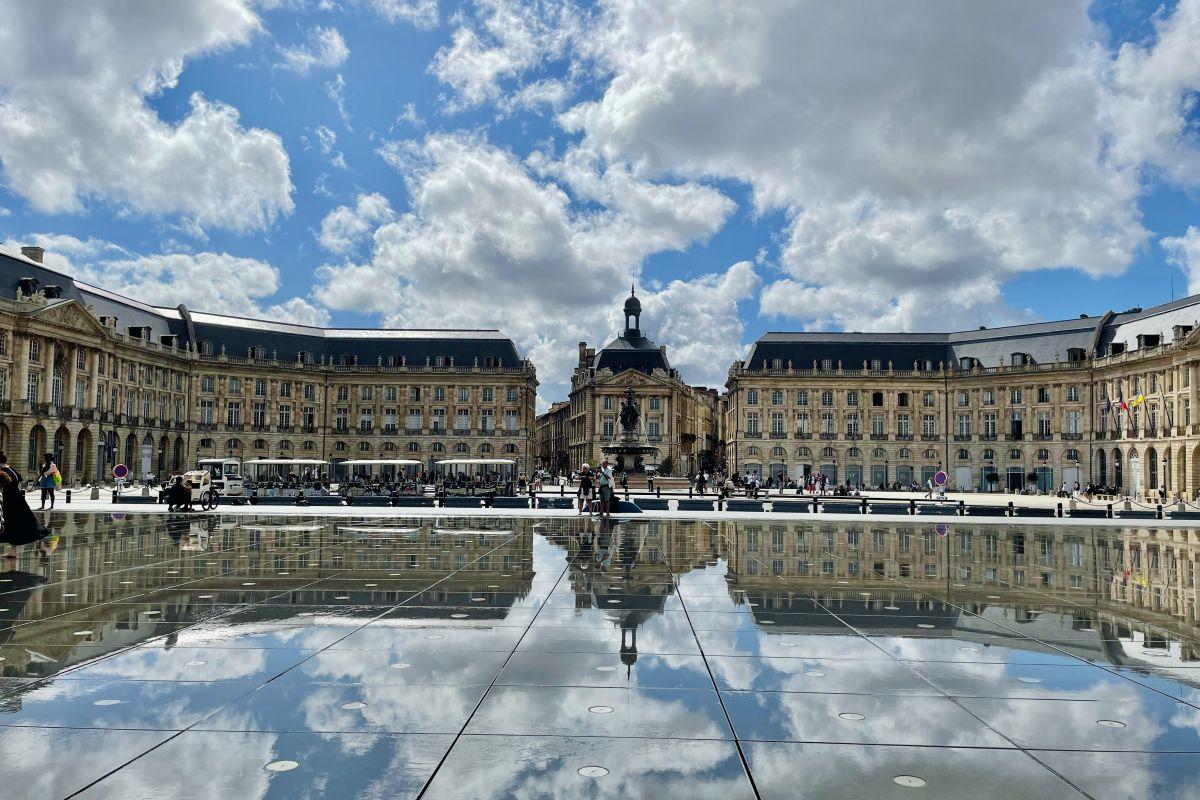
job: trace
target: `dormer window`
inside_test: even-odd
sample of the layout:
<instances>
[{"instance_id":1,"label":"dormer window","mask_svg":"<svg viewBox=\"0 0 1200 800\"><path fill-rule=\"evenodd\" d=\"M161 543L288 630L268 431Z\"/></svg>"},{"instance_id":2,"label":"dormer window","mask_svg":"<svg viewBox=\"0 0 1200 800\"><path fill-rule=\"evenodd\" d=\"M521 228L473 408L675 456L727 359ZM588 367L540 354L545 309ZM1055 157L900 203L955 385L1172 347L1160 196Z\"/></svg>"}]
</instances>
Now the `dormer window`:
<instances>
[{"instance_id":1,"label":"dormer window","mask_svg":"<svg viewBox=\"0 0 1200 800\"><path fill-rule=\"evenodd\" d=\"M340 364L343 366L353 366L357 365L357 356L353 355L342 355L340 358Z\"/></svg>"},{"instance_id":2,"label":"dormer window","mask_svg":"<svg viewBox=\"0 0 1200 800\"><path fill-rule=\"evenodd\" d=\"M976 364L976 359L973 357L965 356L959 358L959 366L960 370L967 371L973 370Z\"/></svg>"},{"instance_id":3,"label":"dormer window","mask_svg":"<svg viewBox=\"0 0 1200 800\"><path fill-rule=\"evenodd\" d=\"M435 367L447 367L449 364L449 357L445 355L435 355L432 360L432 365Z\"/></svg>"},{"instance_id":4,"label":"dormer window","mask_svg":"<svg viewBox=\"0 0 1200 800\"><path fill-rule=\"evenodd\" d=\"M309 351L300 351L298 354L298 361L303 364L310 364L315 363L315 357L313 353Z\"/></svg>"},{"instance_id":5,"label":"dormer window","mask_svg":"<svg viewBox=\"0 0 1200 800\"><path fill-rule=\"evenodd\" d=\"M1138 349L1158 346L1160 343L1160 336L1157 334L1141 334L1137 336Z\"/></svg>"},{"instance_id":6,"label":"dormer window","mask_svg":"<svg viewBox=\"0 0 1200 800\"><path fill-rule=\"evenodd\" d=\"M254 346L249 349L248 354L251 359L258 360L266 360L266 351L265 347L259 346Z\"/></svg>"},{"instance_id":7,"label":"dormer window","mask_svg":"<svg viewBox=\"0 0 1200 800\"><path fill-rule=\"evenodd\" d=\"M387 367L398 367L403 365L403 357L398 355L388 355L387 362Z\"/></svg>"},{"instance_id":8,"label":"dormer window","mask_svg":"<svg viewBox=\"0 0 1200 800\"><path fill-rule=\"evenodd\" d=\"M1112 342L1109 347L1109 355L1119 355L1125 353L1125 343L1121 342Z\"/></svg>"},{"instance_id":9,"label":"dormer window","mask_svg":"<svg viewBox=\"0 0 1200 800\"><path fill-rule=\"evenodd\" d=\"M486 368L497 368L500 366L500 362L499 358L492 356L487 356L483 358L483 366Z\"/></svg>"},{"instance_id":10,"label":"dormer window","mask_svg":"<svg viewBox=\"0 0 1200 800\"><path fill-rule=\"evenodd\" d=\"M1077 363L1085 361L1086 351L1082 348L1069 348L1067 351L1067 360L1071 363Z\"/></svg>"},{"instance_id":11,"label":"dormer window","mask_svg":"<svg viewBox=\"0 0 1200 800\"><path fill-rule=\"evenodd\" d=\"M199 343L199 351L201 355L208 356L212 356L214 351L213 343L209 341L203 341Z\"/></svg>"},{"instance_id":12,"label":"dormer window","mask_svg":"<svg viewBox=\"0 0 1200 800\"><path fill-rule=\"evenodd\" d=\"M1010 357L1010 364L1013 366L1021 366L1033 364L1033 360L1029 354L1020 352L1012 353Z\"/></svg>"}]
</instances>

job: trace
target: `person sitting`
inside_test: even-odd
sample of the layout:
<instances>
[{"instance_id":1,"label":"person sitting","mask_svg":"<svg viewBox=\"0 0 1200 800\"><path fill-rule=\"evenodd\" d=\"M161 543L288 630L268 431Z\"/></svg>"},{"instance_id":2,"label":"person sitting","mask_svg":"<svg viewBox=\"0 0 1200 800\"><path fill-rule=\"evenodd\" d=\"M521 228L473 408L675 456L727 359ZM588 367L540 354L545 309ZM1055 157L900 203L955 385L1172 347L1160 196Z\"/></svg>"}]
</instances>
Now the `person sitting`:
<instances>
[{"instance_id":1,"label":"person sitting","mask_svg":"<svg viewBox=\"0 0 1200 800\"><path fill-rule=\"evenodd\" d=\"M167 493L168 512L179 511L189 512L193 510L192 505L192 493L190 481L186 482L183 476L177 476L173 484L169 489Z\"/></svg>"}]
</instances>

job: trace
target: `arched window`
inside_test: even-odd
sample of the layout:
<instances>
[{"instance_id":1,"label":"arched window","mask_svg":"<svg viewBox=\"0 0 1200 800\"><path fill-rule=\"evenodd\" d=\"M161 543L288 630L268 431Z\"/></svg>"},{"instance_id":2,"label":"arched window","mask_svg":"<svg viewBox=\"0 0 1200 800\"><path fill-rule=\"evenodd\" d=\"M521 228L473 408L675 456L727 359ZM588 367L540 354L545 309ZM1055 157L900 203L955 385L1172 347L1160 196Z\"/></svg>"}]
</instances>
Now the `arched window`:
<instances>
[{"instance_id":1,"label":"arched window","mask_svg":"<svg viewBox=\"0 0 1200 800\"><path fill-rule=\"evenodd\" d=\"M316 451L316 442L309 440L311 441L305 441L302 446L302 449L307 452Z\"/></svg>"},{"instance_id":2,"label":"arched window","mask_svg":"<svg viewBox=\"0 0 1200 800\"><path fill-rule=\"evenodd\" d=\"M284 452L291 451L293 448L292 442L284 440L279 443L279 451Z\"/></svg>"},{"instance_id":3,"label":"arched window","mask_svg":"<svg viewBox=\"0 0 1200 800\"><path fill-rule=\"evenodd\" d=\"M445 453L445 447L443 443L439 442L434 442L431 447L432 452L439 453Z\"/></svg>"},{"instance_id":4,"label":"arched window","mask_svg":"<svg viewBox=\"0 0 1200 800\"><path fill-rule=\"evenodd\" d=\"M1010 449L1010 460L1022 460L1022 455L1021 450L1017 448Z\"/></svg>"},{"instance_id":5,"label":"arched window","mask_svg":"<svg viewBox=\"0 0 1200 800\"><path fill-rule=\"evenodd\" d=\"M370 443L366 441L361 441L358 446L358 450L361 452L369 452L371 448Z\"/></svg>"},{"instance_id":6,"label":"arched window","mask_svg":"<svg viewBox=\"0 0 1200 800\"><path fill-rule=\"evenodd\" d=\"M396 446L394 442L385 442L382 446L382 450L386 452L393 452L396 450Z\"/></svg>"},{"instance_id":7,"label":"arched window","mask_svg":"<svg viewBox=\"0 0 1200 800\"><path fill-rule=\"evenodd\" d=\"M199 447L203 449L211 449L215 447L215 443L213 439L209 438L202 438L199 443Z\"/></svg>"},{"instance_id":8,"label":"arched window","mask_svg":"<svg viewBox=\"0 0 1200 800\"><path fill-rule=\"evenodd\" d=\"M967 452L967 448L961 446L958 450L958 461L969 461L971 458L971 454Z\"/></svg>"},{"instance_id":9,"label":"arched window","mask_svg":"<svg viewBox=\"0 0 1200 800\"><path fill-rule=\"evenodd\" d=\"M1065 459L1068 461L1078 461L1080 457L1079 451L1076 449L1069 449L1065 451Z\"/></svg>"},{"instance_id":10,"label":"arched window","mask_svg":"<svg viewBox=\"0 0 1200 800\"><path fill-rule=\"evenodd\" d=\"M334 446L335 451L340 452L344 452L347 450L347 446L346 442L342 441L337 441Z\"/></svg>"},{"instance_id":11,"label":"arched window","mask_svg":"<svg viewBox=\"0 0 1200 800\"><path fill-rule=\"evenodd\" d=\"M242 446L240 439L234 438L227 440L225 447L226 451L237 451L241 450Z\"/></svg>"},{"instance_id":12,"label":"arched window","mask_svg":"<svg viewBox=\"0 0 1200 800\"><path fill-rule=\"evenodd\" d=\"M465 453L469 452L469 445L464 442L460 442L455 444L455 453Z\"/></svg>"},{"instance_id":13,"label":"arched window","mask_svg":"<svg viewBox=\"0 0 1200 800\"><path fill-rule=\"evenodd\" d=\"M822 451L822 458L832 458L836 457L836 451L831 447L825 447Z\"/></svg>"},{"instance_id":14,"label":"arched window","mask_svg":"<svg viewBox=\"0 0 1200 800\"><path fill-rule=\"evenodd\" d=\"M492 453L493 451L492 445L488 443L484 443L480 445L479 450L480 453Z\"/></svg>"},{"instance_id":15,"label":"arched window","mask_svg":"<svg viewBox=\"0 0 1200 800\"><path fill-rule=\"evenodd\" d=\"M811 453L810 449L806 446L801 446L796 449L796 456L799 458L811 458Z\"/></svg>"},{"instance_id":16,"label":"arched window","mask_svg":"<svg viewBox=\"0 0 1200 800\"><path fill-rule=\"evenodd\" d=\"M254 440L253 444L253 448L259 450L265 450L269 449L269 445L266 440L261 438Z\"/></svg>"},{"instance_id":17,"label":"arched window","mask_svg":"<svg viewBox=\"0 0 1200 800\"><path fill-rule=\"evenodd\" d=\"M927 449L924 454L925 458L931 460L937 459L938 455L937 451L933 449Z\"/></svg>"},{"instance_id":18,"label":"arched window","mask_svg":"<svg viewBox=\"0 0 1200 800\"><path fill-rule=\"evenodd\" d=\"M911 450L907 448L901 448L899 451L899 458L903 460L909 460L912 458L911 454Z\"/></svg>"},{"instance_id":19,"label":"arched window","mask_svg":"<svg viewBox=\"0 0 1200 800\"><path fill-rule=\"evenodd\" d=\"M846 455L850 458L860 458L862 454L860 449L856 447L850 447Z\"/></svg>"},{"instance_id":20,"label":"arched window","mask_svg":"<svg viewBox=\"0 0 1200 800\"><path fill-rule=\"evenodd\" d=\"M506 454L513 454L517 453L517 446L512 443L506 443L502 451Z\"/></svg>"},{"instance_id":21,"label":"arched window","mask_svg":"<svg viewBox=\"0 0 1200 800\"><path fill-rule=\"evenodd\" d=\"M407 451L411 453L415 453L420 451L420 447L419 443L414 441L415 442L409 442L407 446Z\"/></svg>"},{"instance_id":22,"label":"arched window","mask_svg":"<svg viewBox=\"0 0 1200 800\"><path fill-rule=\"evenodd\" d=\"M779 457L785 457L786 453L784 448L780 446L776 446L772 448L772 456Z\"/></svg>"},{"instance_id":23,"label":"arched window","mask_svg":"<svg viewBox=\"0 0 1200 800\"><path fill-rule=\"evenodd\" d=\"M756 446L750 446L747 450L747 456L760 456L760 449Z\"/></svg>"},{"instance_id":24,"label":"arched window","mask_svg":"<svg viewBox=\"0 0 1200 800\"><path fill-rule=\"evenodd\" d=\"M994 460L995 456L994 450L989 448L983 451L983 456L984 460ZM965 452L964 450L960 452Z\"/></svg>"},{"instance_id":25,"label":"arched window","mask_svg":"<svg viewBox=\"0 0 1200 800\"><path fill-rule=\"evenodd\" d=\"M873 451L873 457L877 459L881 459L886 458L886 451L882 448L875 448Z\"/></svg>"},{"instance_id":26,"label":"arched window","mask_svg":"<svg viewBox=\"0 0 1200 800\"><path fill-rule=\"evenodd\" d=\"M1036 459L1041 460L1049 460L1049 453L1048 449L1038 449L1036 452Z\"/></svg>"}]
</instances>

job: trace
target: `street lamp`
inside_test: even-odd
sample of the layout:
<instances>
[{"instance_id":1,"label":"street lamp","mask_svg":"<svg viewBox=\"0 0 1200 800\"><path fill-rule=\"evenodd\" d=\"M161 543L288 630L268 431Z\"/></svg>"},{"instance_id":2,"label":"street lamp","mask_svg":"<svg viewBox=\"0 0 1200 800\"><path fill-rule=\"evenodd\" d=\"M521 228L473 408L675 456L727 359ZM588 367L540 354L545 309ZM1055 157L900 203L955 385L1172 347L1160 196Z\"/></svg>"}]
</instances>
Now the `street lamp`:
<instances>
[{"instance_id":1,"label":"street lamp","mask_svg":"<svg viewBox=\"0 0 1200 800\"><path fill-rule=\"evenodd\" d=\"M885 491L889 484L888 480L889 476L889 461L885 457L885 463L884 482L883 482Z\"/></svg>"}]
</instances>

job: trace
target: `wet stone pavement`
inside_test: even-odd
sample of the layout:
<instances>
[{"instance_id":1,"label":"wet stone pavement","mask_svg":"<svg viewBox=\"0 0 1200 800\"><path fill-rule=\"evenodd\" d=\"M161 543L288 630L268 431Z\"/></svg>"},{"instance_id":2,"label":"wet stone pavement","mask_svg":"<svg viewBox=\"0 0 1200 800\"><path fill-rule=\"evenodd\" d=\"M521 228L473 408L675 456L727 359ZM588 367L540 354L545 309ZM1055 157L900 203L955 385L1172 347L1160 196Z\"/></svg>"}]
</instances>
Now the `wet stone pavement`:
<instances>
[{"instance_id":1,"label":"wet stone pavement","mask_svg":"<svg viewBox=\"0 0 1200 800\"><path fill-rule=\"evenodd\" d=\"M61 540L48 560L27 552L0 571L0 786L13 798L660 798L1200 798L1200 631L1198 627L1196 534L1147 528L947 525L749 524L744 522L548 520L168 516L58 513L50 519Z\"/></svg>"}]
</instances>

